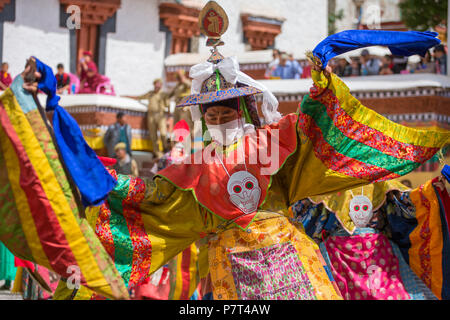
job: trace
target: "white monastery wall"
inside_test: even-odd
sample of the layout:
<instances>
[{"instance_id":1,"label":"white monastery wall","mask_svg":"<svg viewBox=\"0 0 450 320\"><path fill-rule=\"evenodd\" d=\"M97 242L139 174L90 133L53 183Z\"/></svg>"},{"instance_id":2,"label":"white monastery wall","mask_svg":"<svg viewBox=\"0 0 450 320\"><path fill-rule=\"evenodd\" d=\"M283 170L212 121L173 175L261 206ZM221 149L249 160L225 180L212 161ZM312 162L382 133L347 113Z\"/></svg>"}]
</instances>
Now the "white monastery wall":
<instances>
[{"instance_id":1,"label":"white monastery wall","mask_svg":"<svg viewBox=\"0 0 450 320\"><path fill-rule=\"evenodd\" d=\"M159 31L159 18L158 1L154 0L121 0L121 7L117 12L116 33L109 33L107 38L106 59L106 75L111 78L117 94L128 95L142 94L153 87L153 80L162 77L165 46L165 33Z\"/></svg>"}]
</instances>

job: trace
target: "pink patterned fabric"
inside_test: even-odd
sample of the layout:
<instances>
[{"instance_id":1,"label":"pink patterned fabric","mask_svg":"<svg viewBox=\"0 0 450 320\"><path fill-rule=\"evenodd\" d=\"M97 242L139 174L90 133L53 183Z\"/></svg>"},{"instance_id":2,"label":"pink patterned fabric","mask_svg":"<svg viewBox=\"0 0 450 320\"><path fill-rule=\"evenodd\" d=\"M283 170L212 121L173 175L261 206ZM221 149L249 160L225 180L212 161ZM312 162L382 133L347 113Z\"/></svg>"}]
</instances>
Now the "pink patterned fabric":
<instances>
[{"instance_id":1,"label":"pink patterned fabric","mask_svg":"<svg viewBox=\"0 0 450 320\"><path fill-rule=\"evenodd\" d=\"M382 234L370 233L366 234L347 236L331 236L324 242L331 262L331 267L333 275L343 296L347 300L409 300L410 296L405 289L400 276L398 259L394 254L388 239Z\"/></svg>"},{"instance_id":2,"label":"pink patterned fabric","mask_svg":"<svg viewBox=\"0 0 450 320\"><path fill-rule=\"evenodd\" d=\"M231 263L233 276L239 298L245 300L315 300L316 296L315 291L308 277L295 249L291 243L287 242L288 243L278 244L260 249L245 252L231 253L229 256Z\"/></svg>"}]
</instances>

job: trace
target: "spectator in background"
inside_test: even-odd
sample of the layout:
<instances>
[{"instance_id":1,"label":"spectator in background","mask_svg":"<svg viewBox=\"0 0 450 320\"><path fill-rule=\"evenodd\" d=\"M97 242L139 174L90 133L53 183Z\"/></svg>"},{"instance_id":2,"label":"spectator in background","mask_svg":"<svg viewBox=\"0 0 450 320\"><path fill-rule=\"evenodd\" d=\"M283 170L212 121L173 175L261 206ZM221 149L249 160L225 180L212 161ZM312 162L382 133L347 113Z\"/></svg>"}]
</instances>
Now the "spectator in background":
<instances>
[{"instance_id":1,"label":"spectator in background","mask_svg":"<svg viewBox=\"0 0 450 320\"><path fill-rule=\"evenodd\" d=\"M361 65L358 58L351 58L350 70L349 71L349 76L353 77L360 76L361 76Z\"/></svg>"},{"instance_id":2,"label":"spectator in background","mask_svg":"<svg viewBox=\"0 0 450 320\"><path fill-rule=\"evenodd\" d=\"M272 56L273 54L273 60L269 63L265 73L265 78L269 79L272 75L273 71L275 70L278 65L280 61L280 51L277 49L273 49Z\"/></svg>"},{"instance_id":3,"label":"spectator in background","mask_svg":"<svg viewBox=\"0 0 450 320\"><path fill-rule=\"evenodd\" d=\"M403 71L407 70L408 62L408 57L394 55L393 58L393 67L392 69L394 74L398 74L403 73Z\"/></svg>"},{"instance_id":4,"label":"spectator in background","mask_svg":"<svg viewBox=\"0 0 450 320\"><path fill-rule=\"evenodd\" d=\"M434 48L435 65L436 67L436 73L439 74L444 74L444 76L447 72L447 56L445 48L443 45L439 45Z\"/></svg>"},{"instance_id":5,"label":"spectator in background","mask_svg":"<svg viewBox=\"0 0 450 320\"><path fill-rule=\"evenodd\" d=\"M312 69L310 64L308 63L303 65L303 71L301 77L301 79L311 78L311 69Z\"/></svg>"},{"instance_id":6,"label":"spectator in background","mask_svg":"<svg viewBox=\"0 0 450 320\"><path fill-rule=\"evenodd\" d=\"M125 143L121 142L116 144L114 148L115 154L116 160L117 158L117 163L112 168L119 174L127 175L131 175L137 177L139 173L138 170L138 166L135 160L131 158L130 154L127 152Z\"/></svg>"},{"instance_id":7,"label":"spectator in background","mask_svg":"<svg viewBox=\"0 0 450 320\"><path fill-rule=\"evenodd\" d=\"M379 59L372 57L367 49L364 49L361 54L361 75L365 76L370 75L378 75L380 70L381 62Z\"/></svg>"},{"instance_id":8,"label":"spectator in background","mask_svg":"<svg viewBox=\"0 0 450 320\"><path fill-rule=\"evenodd\" d=\"M345 58L343 58L338 60L336 68L334 72L340 77L346 77L350 76L352 71L352 68L349 64Z\"/></svg>"},{"instance_id":9,"label":"spectator in background","mask_svg":"<svg viewBox=\"0 0 450 320\"><path fill-rule=\"evenodd\" d=\"M431 54L429 50L428 50L425 55L424 57L420 57L421 60L415 67L412 71L412 73L436 73L434 61L433 63L431 60Z\"/></svg>"},{"instance_id":10,"label":"spectator in background","mask_svg":"<svg viewBox=\"0 0 450 320\"><path fill-rule=\"evenodd\" d=\"M335 71L337 70L338 64L338 60L337 58L333 58L329 60L328 65L331 69L334 72L332 73L336 73Z\"/></svg>"},{"instance_id":11,"label":"spectator in background","mask_svg":"<svg viewBox=\"0 0 450 320\"><path fill-rule=\"evenodd\" d=\"M83 56L80 60L77 70L80 80L81 88L83 83L88 77L89 68L94 74L98 73L98 69L97 66L93 60L92 52L88 51L83 51Z\"/></svg>"},{"instance_id":12,"label":"spectator in background","mask_svg":"<svg viewBox=\"0 0 450 320\"><path fill-rule=\"evenodd\" d=\"M295 58L294 60L293 54L289 54L289 61L291 64L292 69L293 67L294 79L300 79L303 73L303 69L300 64Z\"/></svg>"},{"instance_id":13,"label":"spectator in background","mask_svg":"<svg viewBox=\"0 0 450 320\"><path fill-rule=\"evenodd\" d=\"M389 75L394 73L392 69L393 67L394 66L392 57L389 55L385 55L382 60L382 64L379 75Z\"/></svg>"},{"instance_id":14,"label":"spectator in background","mask_svg":"<svg viewBox=\"0 0 450 320\"><path fill-rule=\"evenodd\" d=\"M11 75L8 73L9 65L9 64L5 62L3 63L2 64L1 76L0 81L0 88L1 90L5 90L11 85L12 81Z\"/></svg>"},{"instance_id":15,"label":"spectator in background","mask_svg":"<svg viewBox=\"0 0 450 320\"><path fill-rule=\"evenodd\" d=\"M148 99L147 125L154 155L159 158L164 154L160 150L160 141L162 146L163 151L168 149L167 132L167 117L166 112L169 106L169 94L163 91L163 83L162 79L156 79L153 81L154 89L142 95L136 96L127 96L137 100ZM158 138L158 130L160 134Z\"/></svg>"},{"instance_id":16,"label":"spectator in background","mask_svg":"<svg viewBox=\"0 0 450 320\"><path fill-rule=\"evenodd\" d=\"M64 72L64 67L61 63L57 65L57 72L55 76L57 81L57 94L61 94L67 91L68 92L70 88L70 78L68 74Z\"/></svg>"},{"instance_id":17,"label":"spectator in background","mask_svg":"<svg viewBox=\"0 0 450 320\"><path fill-rule=\"evenodd\" d=\"M405 179L401 181L402 184L410 188L412 188L412 184L410 180L406 179Z\"/></svg>"},{"instance_id":18,"label":"spectator in background","mask_svg":"<svg viewBox=\"0 0 450 320\"><path fill-rule=\"evenodd\" d=\"M125 116L123 112L119 112L116 117L117 121L116 123L109 126L103 138L104 144L107 150L108 157L114 158L115 152L115 146L121 142L125 144L125 149L127 153L131 155L131 148L132 140L131 127L127 124L125 120Z\"/></svg>"},{"instance_id":19,"label":"spectator in background","mask_svg":"<svg viewBox=\"0 0 450 320\"><path fill-rule=\"evenodd\" d=\"M289 57L286 53L282 53L280 57L280 60L279 64L276 68L272 73L272 77L282 79L294 79L295 77L295 71L290 60L289 61Z\"/></svg>"}]
</instances>

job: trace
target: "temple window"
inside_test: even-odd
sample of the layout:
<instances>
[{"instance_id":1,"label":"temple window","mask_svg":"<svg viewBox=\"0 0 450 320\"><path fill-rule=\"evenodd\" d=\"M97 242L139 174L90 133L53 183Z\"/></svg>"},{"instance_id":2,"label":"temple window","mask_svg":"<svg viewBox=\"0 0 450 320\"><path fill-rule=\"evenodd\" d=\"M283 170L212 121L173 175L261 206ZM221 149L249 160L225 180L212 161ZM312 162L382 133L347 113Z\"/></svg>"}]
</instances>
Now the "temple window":
<instances>
[{"instance_id":1,"label":"temple window","mask_svg":"<svg viewBox=\"0 0 450 320\"><path fill-rule=\"evenodd\" d=\"M281 28L284 21L278 19L261 17L253 16L249 14L242 14L241 17L243 28L245 42L249 44L252 50L262 50L274 47L275 39L281 32Z\"/></svg>"},{"instance_id":2,"label":"temple window","mask_svg":"<svg viewBox=\"0 0 450 320\"><path fill-rule=\"evenodd\" d=\"M195 45L195 38L197 41L200 34L198 23L199 10L195 8L191 8L177 3L161 3L159 7L159 16L163 25L167 28L171 35L168 45L170 46L169 54L193 52L196 47L197 49L199 45Z\"/></svg>"}]
</instances>

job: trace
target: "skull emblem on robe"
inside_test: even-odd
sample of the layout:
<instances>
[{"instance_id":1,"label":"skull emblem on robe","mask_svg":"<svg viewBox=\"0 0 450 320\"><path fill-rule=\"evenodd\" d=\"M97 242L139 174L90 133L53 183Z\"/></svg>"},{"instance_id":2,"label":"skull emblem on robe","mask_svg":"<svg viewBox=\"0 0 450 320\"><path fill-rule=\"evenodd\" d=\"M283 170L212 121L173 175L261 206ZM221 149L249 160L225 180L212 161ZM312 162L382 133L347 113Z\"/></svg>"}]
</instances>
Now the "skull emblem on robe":
<instances>
[{"instance_id":1,"label":"skull emblem on robe","mask_svg":"<svg viewBox=\"0 0 450 320\"><path fill-rule=\"evenodd\" d=\"M247 214L251 213L257 210L261 194L261 189L260 189L258 180L251 174L245 171L240 171L233 174L230 178L227 185L227 190L230 196L230 201L243 212Z\"/></svg>"},{"instance_id":2,"label":"skull emblem on robe","mask_svg":"<svg viewBox=\"0 0 450 320\"><path fill-rule=\"evenodd\" d=\"M350 204L350 210L349 214L356 227L361 228L366 227L372 218L373 214L372 210L373 208L371 201L365 196L359 195L352 198Z\"/></svg>"}]
</instances>

